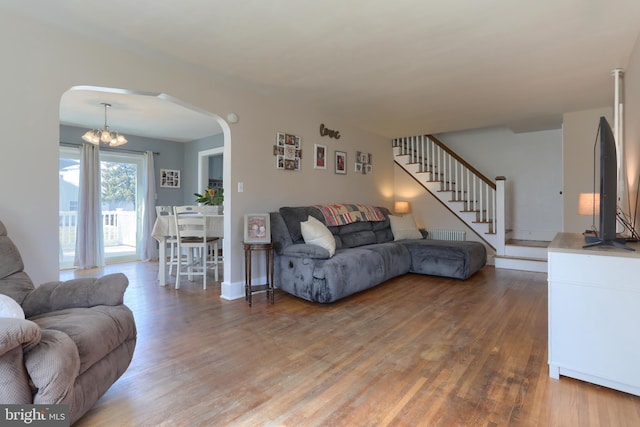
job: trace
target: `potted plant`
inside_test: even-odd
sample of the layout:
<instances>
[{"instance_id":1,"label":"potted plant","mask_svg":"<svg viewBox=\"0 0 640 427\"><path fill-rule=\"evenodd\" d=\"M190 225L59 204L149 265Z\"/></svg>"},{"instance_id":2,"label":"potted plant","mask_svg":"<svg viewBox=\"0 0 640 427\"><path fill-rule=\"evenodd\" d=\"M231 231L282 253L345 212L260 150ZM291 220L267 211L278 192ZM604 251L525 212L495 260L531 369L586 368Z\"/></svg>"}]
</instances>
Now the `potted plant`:
<instances>
[{"instance_id":1,"label":"potted plant","mask_svg":"<svg viewBox=\"0 0 640 427\"><path fill-rule=\"evenodd\" d=\"M196 202L206 206L217 206L217 213L220 214L222 213L222 206L224 199L223 188L216 188L208 187L202 194L194 193L196 197Z\"/></svg>"}]
</instances>

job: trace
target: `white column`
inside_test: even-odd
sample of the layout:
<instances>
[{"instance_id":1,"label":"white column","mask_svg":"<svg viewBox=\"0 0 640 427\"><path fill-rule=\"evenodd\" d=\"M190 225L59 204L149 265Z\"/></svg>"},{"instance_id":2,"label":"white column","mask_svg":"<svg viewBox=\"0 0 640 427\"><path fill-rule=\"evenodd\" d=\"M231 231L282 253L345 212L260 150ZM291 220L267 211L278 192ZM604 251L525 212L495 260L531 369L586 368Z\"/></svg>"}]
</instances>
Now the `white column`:
<instances>
[{"instance_id":1,"label":"white column","mask_svg":"<svg viewBox=\"0 0 640 427\"><path fill-rule=\"evenodd\" d=\"M614 83L614 135L616 143L617 157L617 175L618 181L617 188L618 206L623 212L627 207L627 184L625 175L624 154L623 123L623 106L621 102L621 96L622 88L621 88L623 72L620 68L613 69ZM624 232L624 226L618 222L616 232Z\"/></svg>"},{"instance_id":2,"label":"white column","mask_svg":"<svg viewBox=\"0 0 640 427\"><path fill-rule=\"evenodd\" d=\"M506 177L496 177L496 199L495 203L496 209L495 215L496 231L496 255L505 255L506 233L506 225L505 194L505 187Z\"/></svg>"}]
</instances>

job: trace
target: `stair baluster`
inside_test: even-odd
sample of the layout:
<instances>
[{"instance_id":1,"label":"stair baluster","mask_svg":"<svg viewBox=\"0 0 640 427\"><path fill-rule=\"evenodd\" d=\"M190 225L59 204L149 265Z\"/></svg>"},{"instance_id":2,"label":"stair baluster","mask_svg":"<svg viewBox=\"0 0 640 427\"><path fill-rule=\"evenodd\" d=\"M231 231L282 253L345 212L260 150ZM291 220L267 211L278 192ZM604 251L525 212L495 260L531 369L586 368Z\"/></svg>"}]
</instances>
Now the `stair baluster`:
<instances>
[{"instance_id":1,"label":"stair baluster","mask_svg":"<svg viewBox=\"0 0 640 427\"><path fill-rule=\"evenodd\" d=\"M496 184L488 179L431 135L420 135L409 137L397 138L392 141L396 154L396 162L415 177L426 188L491 246L496 247L496 236L498 224L503 224L504 220L498 221L497 216L502 214L496 208ZM503 231L500 235L505 236ZM425 178L426 173L430 174Z\"/></svg>"}]
</instances>

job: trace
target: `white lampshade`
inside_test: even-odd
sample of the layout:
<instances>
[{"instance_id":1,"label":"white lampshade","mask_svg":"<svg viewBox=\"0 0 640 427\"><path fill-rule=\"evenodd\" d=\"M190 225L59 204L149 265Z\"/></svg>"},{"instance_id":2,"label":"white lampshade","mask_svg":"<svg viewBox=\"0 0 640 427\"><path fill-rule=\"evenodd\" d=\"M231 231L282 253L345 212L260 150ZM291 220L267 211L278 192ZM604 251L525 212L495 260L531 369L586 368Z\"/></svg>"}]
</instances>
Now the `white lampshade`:
<instances>
[{"instance_id":1,"label":"white lampshade","mask_svg":"<svg viewBox=\"0 0 640 427\"><path fill-rule=\"evenodd\" d=\"M97 145L98 145L100 141L99 136L97 136L95 131L93 130L88 130L82 137L83 140L92 144Z\"/></svg>"},{"instance_id":2,"label":"white lampshade","mask_svg":"<svg viewBox=\"0 0 640 427\"><path fill-rule=\"evenodd\" d=\"M578 212L579 215L587 215L585 216L599 215L600 195L597 193L580 193L579 197Z\"/></svg>"},{"instance_id":3,"label":"white lampshade","mask_svg":"<svg viewBox=\"0 0 640 427\"><path fill-rule=\"evenodd\" d=\"M396 201L394 205L394 209L395 213L402 214L404 214L409 213L410 209L409 202L405 201Z\"/></svg>"}]
</instances>

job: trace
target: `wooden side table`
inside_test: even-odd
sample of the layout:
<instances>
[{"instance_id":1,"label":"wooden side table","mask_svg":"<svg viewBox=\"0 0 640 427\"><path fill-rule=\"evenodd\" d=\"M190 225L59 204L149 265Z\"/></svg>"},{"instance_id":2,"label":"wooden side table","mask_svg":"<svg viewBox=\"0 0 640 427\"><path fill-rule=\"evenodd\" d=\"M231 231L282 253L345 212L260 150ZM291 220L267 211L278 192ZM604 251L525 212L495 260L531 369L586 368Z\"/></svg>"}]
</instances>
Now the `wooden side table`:
<instances>
[{"instance_id":1,"label":"wooden side table","mask_svg":"<svg viewBox=\"0 0 640 427\"><path fill-rule=\"evenodd\" d=\"M245 299L251 307L252 303L252 294L257 292L266 291L268 300L273 304L275 291L273 276L274 266L273 247L273 243L244 243L245 261ZM252 283L252 253L257 251L264 252L266 257L266 284L254 285Z\"/></svg>"}]
</instances>

